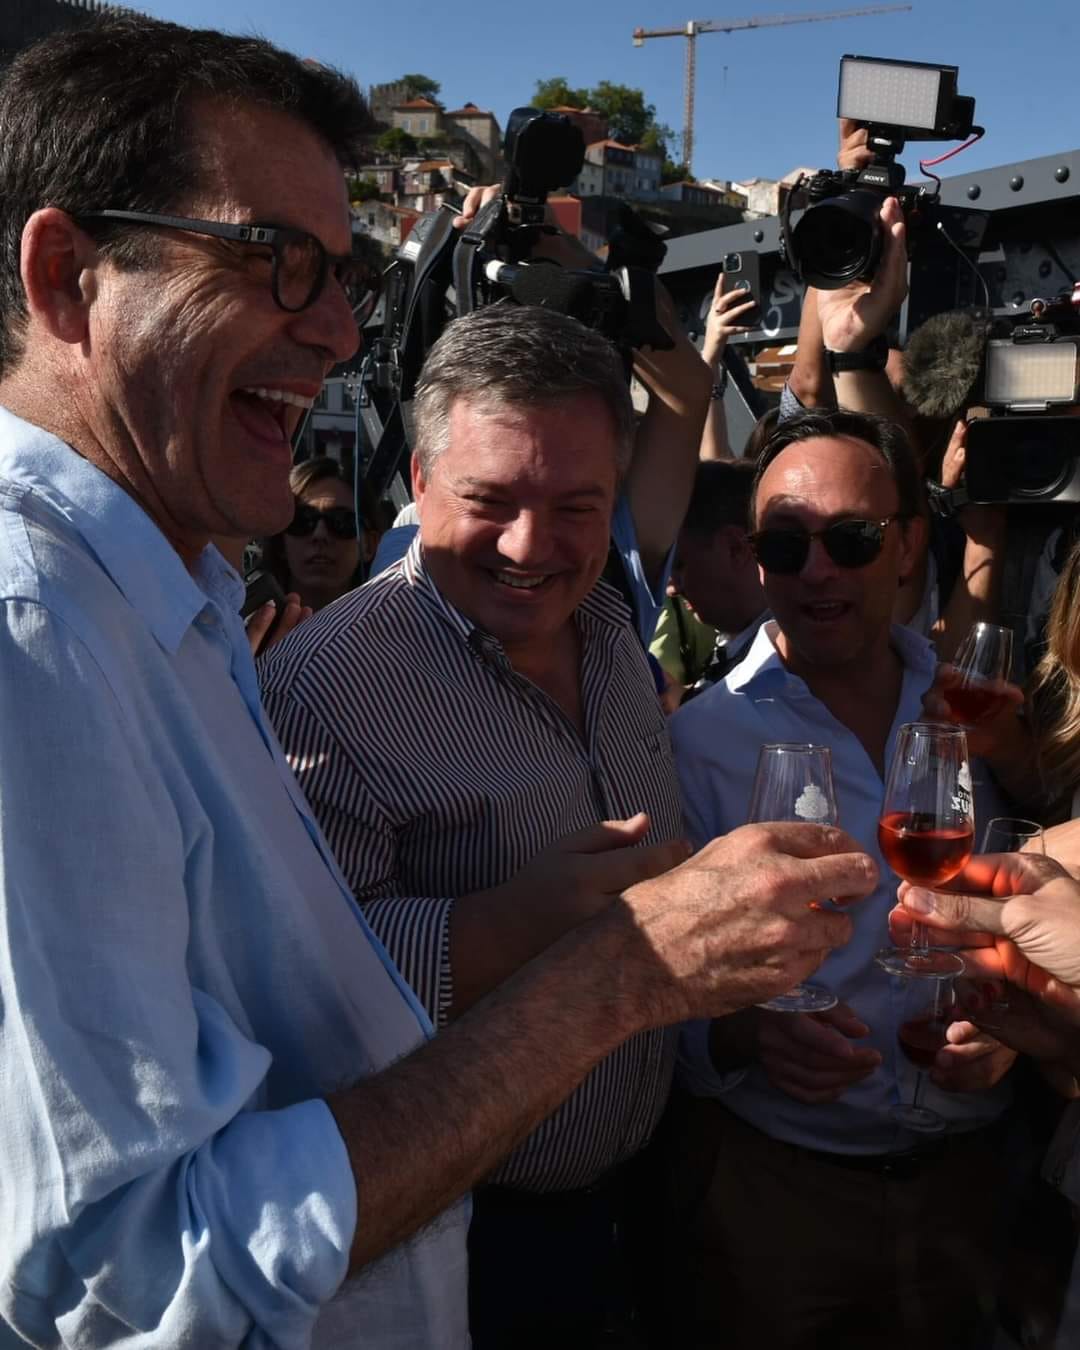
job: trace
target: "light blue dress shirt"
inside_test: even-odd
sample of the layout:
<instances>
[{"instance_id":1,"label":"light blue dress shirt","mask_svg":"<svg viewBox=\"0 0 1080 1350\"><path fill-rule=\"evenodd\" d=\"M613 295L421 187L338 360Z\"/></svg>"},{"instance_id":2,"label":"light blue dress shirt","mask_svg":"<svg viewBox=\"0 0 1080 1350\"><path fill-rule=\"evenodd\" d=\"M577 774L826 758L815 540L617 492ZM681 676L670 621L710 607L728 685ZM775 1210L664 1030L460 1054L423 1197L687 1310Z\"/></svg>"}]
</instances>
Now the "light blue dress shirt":
<instances>
[{"instance_id":1,"label":"light blue dress shirt","mask_svg":"<svg viewBox=\"0 0 1080 1350\"><path fill-rule=\"evenodd\" d=\"M708 1060L704 1022L689 1025L683 1038L683 1082L696 1095L723 1095L724 1104L735 1114L774 1138L817 1150L845 1153L881 1154L913 1147L917 1137L895 1126L887 1113L893 1104L913 1099L916 1071L898 1048L897 1034L902 1017L897 985L873 963L874 954L889 943L886 917L894 904L898 878L886 865L877 843L877 825L885 784L860 741L783 664L774 646L775 621L764 623L744 660L722 681L675 713L670 724L688 831L695 846L745 823L760 746L772 742L816 743L830 746L840 825L877 861L882 875L877 889L853 908L854 937L830 955L813 978L833 990L871 1030L862 1044L878 1049L884 1059L879 1069L832 1104L805 1105L775 1088L757 1065L738 1076L716 1074ZM931 644L908 629L894 625L891 641L904 666L902 690L889 740L886 773L900 724L921 719L921 697L932 681L936 661ZM996 1119L1012 1096L1007 1081L988 1093L950 1093L938 1089L926 1079L921 1100L959 1129L975 1128ZM973 765L976 829L1001 811L998 794L979 764Z\"/></svg>"},{"instance_id":2,"label":"light blue dress shirt","mask_svg":"<svg viewBox=\"0 0 1080 1350\"><path fill-rule=\"evenodd\" d=\"M427 1018L367 927L324 843L261 711L254 669L239 616L240 580L211 546L191 572L132 498L57 439L0 409L0 1155L0 1345L165 1348L359 1346L398 1350L466 1347L466 1203L343 1286L357 1216L357 1188L343 1141L322 1097L391 1063L431 1033Z\"/></svg>"}]
</instances>

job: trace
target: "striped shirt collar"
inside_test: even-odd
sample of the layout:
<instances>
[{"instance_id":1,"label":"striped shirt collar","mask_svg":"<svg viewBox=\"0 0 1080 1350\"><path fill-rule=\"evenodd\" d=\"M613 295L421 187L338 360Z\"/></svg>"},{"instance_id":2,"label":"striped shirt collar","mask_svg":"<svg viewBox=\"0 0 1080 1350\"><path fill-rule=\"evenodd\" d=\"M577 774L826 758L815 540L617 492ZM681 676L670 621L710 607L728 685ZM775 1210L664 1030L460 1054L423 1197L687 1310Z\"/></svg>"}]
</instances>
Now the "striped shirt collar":
<instances>
[{"instance_id":1,"label":"striped shirt collar","mask_svg":"<svg viewBox=\"0 0 1080 1350\"><path fill-rule=\"evenodd\" d=\"M404 578L466 645L502 654L502 646L498 639L481 628L455 606L442 594L424 562L421 538L418 532L401 564ZM617 590L600 579L579 605L576 614L588 624L591 620L621 630L630 619L630 612Z\"/></svg>"}]
</instances>

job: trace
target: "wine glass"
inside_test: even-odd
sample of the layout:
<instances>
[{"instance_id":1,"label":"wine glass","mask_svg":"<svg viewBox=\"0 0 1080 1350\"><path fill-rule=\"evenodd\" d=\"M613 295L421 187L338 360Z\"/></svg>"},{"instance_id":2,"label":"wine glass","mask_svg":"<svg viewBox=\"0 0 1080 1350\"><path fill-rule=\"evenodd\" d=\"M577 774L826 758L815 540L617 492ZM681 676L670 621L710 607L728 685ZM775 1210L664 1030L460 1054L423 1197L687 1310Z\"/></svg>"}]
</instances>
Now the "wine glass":
<instances>
[{"instance_id":1,"label":"wine glass","mask_svg":"<svg viewBox=\"0 0 1080 1350\"><path fill-rule=\"evenodd\" d=\"M838 813L832 775L830 750L826 747L808 744L777 743L763 745L760 750L748 815L748 822L804 821L824 825L838 823ZM821 1012L835 1006L839 999L829 989L819 985L802 983L786 993L758 1005L771 1011L792 1012Z\"/></svg>"},{"instance_id":2,"label":"wine glass","mask_svg":"<svg viewBox=\"0 0 1080 1350\"><path fill-rule=\"evenodd\" d=\"M1042 826L1037 822L1020 818L998 817L989 821L984 832L981 853L992 854L1027 851L1045 855L1045 839Z\"/></svg>"},{"instance_id":3,"label":"wine glass","mask_svg":"<svg viewBox=\"0 0 1080 1350\"><path fill-rule=\"evenodd\" d=\"M1046 855L1045 840L1042 826L1037 822L1021 818L997 817L989 821L984 832L981 850L983 854L994 854L1026 851ZM1009 1008L1008 997L990 999L989 1010L993 1012L1007 1012Z\"/></svg>"},{"instance_id":4,"label":"wine glass","mask_svg":"<svg viewBox=\"0 0 1080 1350\"><path fill-rule=\"evenodd\" d=\"M945 693L951 716L957 723L974 726L986 721L1004 706L1006 698L1002 688L1011 671L1013 633L1010 629L983 622L974 623L958 649L952 663L961 674L961 683Z\"/></svg>"},{"instance_id":5,"label":"wine glass","mask_svg":"<svg viewBox=\"0 0 1080 1350\"><path fill-rule=\"evenodd\" d=\"M878 842L885 860L895 873L910 883L933 889L949 881L967 864L972 852L974 833L971 778L964 730L956 725L917 722L903 725L898 733L878 826ZM935 978L962 973L965 964L957 954L930 947L925 924L913 924L909 949L891 947L878 952L876 962L893 975Z\"/></svg>"},{"instance_id":6,"label":"wine glass","mask_svg":"<svg viewBox=\"0 0 1080 1350\"><path fill-rule=\"evenodd\" d=\"M901 1051L916 1069L915 1089L910 1103L899 1103L890 1108L890 1117L909 1130L925 1133L935 1133L944 1130L946 1122L940 1114L919 1103L925 1071L932 1067L938 1051L947 1044L947 1028L953 1019L956 998L952 974L941 973L929 977L921 972L919 976L904 975L898 978L902 1000L898 1040Z\"/></svg>"}]
</instances>

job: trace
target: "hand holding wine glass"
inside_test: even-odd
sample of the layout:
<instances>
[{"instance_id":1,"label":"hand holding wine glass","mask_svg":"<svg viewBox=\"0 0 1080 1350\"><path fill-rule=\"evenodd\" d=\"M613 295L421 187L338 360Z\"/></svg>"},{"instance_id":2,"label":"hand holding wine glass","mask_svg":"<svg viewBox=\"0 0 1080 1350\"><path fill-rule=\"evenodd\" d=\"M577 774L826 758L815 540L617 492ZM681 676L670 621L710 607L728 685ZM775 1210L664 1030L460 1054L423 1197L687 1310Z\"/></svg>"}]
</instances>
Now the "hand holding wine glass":
<instances>
[{"instance_id":1,"label":"hand holding wine glass","mask_svg":"<svg viewBox=\"0 0 1080 1350\"><path fill-rule=\"evenodd\" d=\"M929 723L910 723L901 727L894 747L878 829L878 841L886 861L897 875L917 885L933 888L946 883L964 867L971 855L974 835L971 779L964 731L956 726ZM878 963L892 975L937 977L963 972L963 961L954 954L932 949L924 928L913 926L909 948L887 948L877 954Z\"/></svg>"},{"instance_id":2,"label":"hand holding wine glass","mask_svg":"<svg viewBox=\"0 0 1080 1350\"><path fill-rule=\"evenodd\" d=\"M1080 883L1053 859L1026 852L1021 854L976 855L950 880L947 892L904 883L898 890L898 905L889 915L890 933L899 944L909 939L914 927L930 926L939 941L962 948L969 974L1005 980L1055 1005L1080 1022Z\"/></svg>"},{"instance_id":3,"label":"hand holding wine glass","mask_svg":"<svg viewBox=\"0 0 1080 1350\"><path fill-rule=\"evenodd\" d=\"M971 628L955 654L952 664L959 673L961 680L946 692L946 700L950 708L951 720L963 725L978 725L990 719L1005 706L1004 686L1012 669L1012 629L978 621Z\"/></svg>"},{"instance_id":4,"label":"hand holding wine glass","mask_svg":"<svg viewBox=\"0 0 1080 1350\"><path fill-rule=\"evenodd\" d=\"M831 768L831 754L827 747L804 744L768 744L761 746L748 815L748 823L798 821L822 825L834 825L839 822ZM831 991L819 985L802 983L787 993L763 1003L760 1007L779 1012L820 1012L836 1006L838 999Z\"/></svg>"}]
</instances>

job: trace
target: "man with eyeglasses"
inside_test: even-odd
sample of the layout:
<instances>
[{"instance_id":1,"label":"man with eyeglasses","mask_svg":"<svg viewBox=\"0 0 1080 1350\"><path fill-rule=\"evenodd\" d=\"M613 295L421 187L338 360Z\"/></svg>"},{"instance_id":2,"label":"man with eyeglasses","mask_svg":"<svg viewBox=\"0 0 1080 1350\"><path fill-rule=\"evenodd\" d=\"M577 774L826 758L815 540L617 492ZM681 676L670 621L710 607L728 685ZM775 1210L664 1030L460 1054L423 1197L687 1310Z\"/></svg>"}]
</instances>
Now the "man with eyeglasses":
<instances>
[{"instance_id":1,"label":"man with eyeglasses","mask_svg":"<svg viewBox=\"0 0 1080 1350\"><path fill-rule=\"evenodd\" d=\"M929 1073L924 1099L950 1123L943 1139L906 1133L890 1120L890 1105L910 1098L915 1070L897 1050L900 999L872 957L883 941L898 882L877 849L877 823L894 736L901 723L920 720L922 695L934 678L935 660L929 641L892 621L895 598L923 543L916 464L899 427L869 413L806 412L780 426L763 449L754 482L750 541L771 613L743 661L718 684L676 713L670 725L689 832L698 846L745 821L760 746L768 742L812 743L830 747L840 821L879 861L882 882L859 914L852 942L824 962L819 978L842 1002L817 1014L753 1010L713 1024L708 1035L686 1040L685 1085L668 1142L676 1177L670 1193L694 1196L692 1206L671 1216L673 1283L665 1292L689 1319L679 1343L793 1350L932 1347L981 1349L997 1290L1002 1138L994 1127L1011 1097L1002 1080L1016 1056L966 1023L957 1023ZM977 819L988 819L994 792L976 774ZM719 1073L741 1055L745 1073Z\"/></svg>"},{"instance_id":2,"label":"man with eyeglasses","mask_svg":"<svg viewBox=\"0 0 1080 1350\"><path fill-rule=\"evenodd\" d=\"M802 979L851 928L845 916L808 913L814 894L866 894L877 869L840 831L754 828L656 880L628 885L440 1036L360 913L265 718L239 613L241 582L210 540L273 534L292 518L290 434L329 369L357 346L343 162L367 119L354 83L250 39L193 31L125 12L50 38L15 59L0 82L0 1126L0 1345L107 1347L466 1349L466 1194L610 1052L648 1027L735 1009ZM643 853L635 880L686 856L679 846Z\"/></svg>"}]
</instances>

